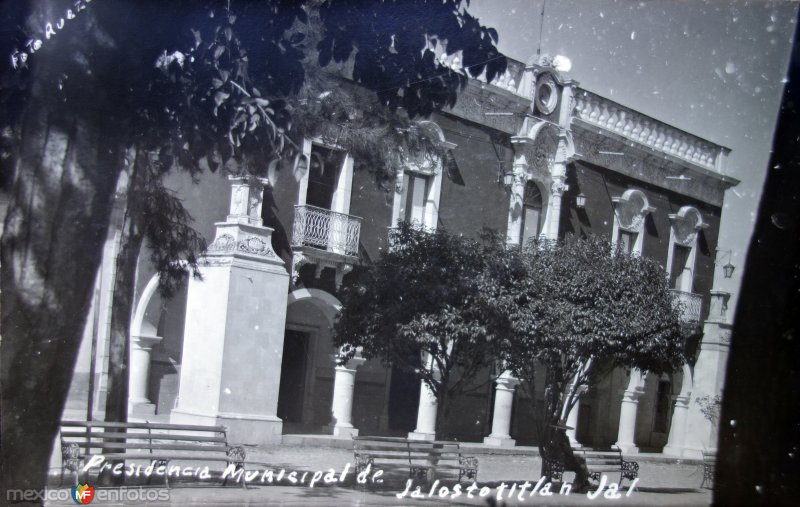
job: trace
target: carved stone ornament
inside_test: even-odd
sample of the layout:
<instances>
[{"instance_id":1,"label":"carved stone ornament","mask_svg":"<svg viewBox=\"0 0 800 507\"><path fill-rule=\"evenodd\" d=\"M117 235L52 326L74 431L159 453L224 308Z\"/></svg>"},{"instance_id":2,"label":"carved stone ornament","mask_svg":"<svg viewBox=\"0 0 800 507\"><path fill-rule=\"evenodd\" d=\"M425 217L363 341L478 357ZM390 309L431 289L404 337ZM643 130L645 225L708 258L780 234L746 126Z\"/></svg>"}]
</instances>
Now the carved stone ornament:
<instances>
[{"instance_id":1,"label":"carved stone ornament","mask_svg":"<svg viewBox=\"0 0 800 507\"><path fill-rule=\"evenodd\" d=\"M680 209L678 213L669 216L672 221L673 235L675 242L683 246L690 247L694 245L698 231L707 226L702 220L702 216L696 208L689 206L685 206Z\"/></svg>"},{"instance_id":2,"label":"carved stone ornament","mask_svg":"<svg viewBox=\"0 0 800 507\"><path fill-rule=\"evenodd\" d=\"M254 236L250 236L242 239L236 244L239 251L244 253L266 257L275 257L275 254L269 244L262 239Z\"/></svg>"},{"instance_id":3,"label":"carved stone ornament","mask_svg":"<svg viewBox=\"0 0 800 507\"><path fill-rule=\"evenodd\" d=\"M565 191L569 189L568 185L564 183L564 181L557 179L552 182L551 187L552 197L561 197Z\"/></svg>"},{"instance_id":4,"label":"carved stone ornament","mask_svg":"<svg viewBox=\"0 0 800 507\"><path fill-rule=\"evenodd\" d=\"M222 234L213 241L207 248L207 253L222 254L231 253L235 250L236 240L232 235L228 234Z\"/></svg>"},{"instance_id":5,"label":"carved stone ornament","mask_svg":"<svg viewBox=\"0 0 800 507\"><path fill-rule=\"evenodd\" d=\"M615 212L617 216L619 227L630 232L640 232L647 214L655 210L649 204L646 196L642 191L634 189L629 189L620 197L614 200L616 204Z\"/></svg>"},{"instance_id":6,"label":"carved stone ornament","mask_svg":"<svg viewBox=\"0 0 800 507\"><path fill-rule=\"evenodd\" d=\"M237 251L245 254L266 257L277 257L270 244L261 238L254 236L245 236L237 241L232 235L227 233L219 236L214 241L207 249L207 253L221 255L232 254Z\"/></svg>"},{"instance_id":7,"label":"carved stone ornament","mask_svg":"<svg viewBox=\"0 0 800 507\"><path fill-rule=\"evenodd\" d=\"M542 132L537 138L531 162L534 172L540 174L550 174L552 165L555 158L556 152L558 145L557 140L552 136Z\"/></svg>"}]
</instances>

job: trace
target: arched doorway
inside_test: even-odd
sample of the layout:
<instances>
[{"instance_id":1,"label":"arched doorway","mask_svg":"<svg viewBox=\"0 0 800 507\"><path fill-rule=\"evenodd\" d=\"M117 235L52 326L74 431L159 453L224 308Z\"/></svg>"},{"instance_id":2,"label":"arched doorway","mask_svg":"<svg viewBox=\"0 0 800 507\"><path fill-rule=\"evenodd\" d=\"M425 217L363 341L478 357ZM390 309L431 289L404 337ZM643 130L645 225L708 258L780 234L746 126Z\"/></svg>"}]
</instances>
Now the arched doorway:
<instances>
[{"instance_id":1,"label":"arched doorway","mask_svg":"<svg viewBox=\"0 0 800 507\"><path fill-rule=\"evenodd\" d=\"M288 295L286 326L282 356L277 415L283 420L283 433L323 433L323 427L329 423L334 379L334 363L330 356L335 352L332 343L332 329L335 318L341 308L341 304L333 295L318 289L299 289Z\"/></svg>"}]
</instances>

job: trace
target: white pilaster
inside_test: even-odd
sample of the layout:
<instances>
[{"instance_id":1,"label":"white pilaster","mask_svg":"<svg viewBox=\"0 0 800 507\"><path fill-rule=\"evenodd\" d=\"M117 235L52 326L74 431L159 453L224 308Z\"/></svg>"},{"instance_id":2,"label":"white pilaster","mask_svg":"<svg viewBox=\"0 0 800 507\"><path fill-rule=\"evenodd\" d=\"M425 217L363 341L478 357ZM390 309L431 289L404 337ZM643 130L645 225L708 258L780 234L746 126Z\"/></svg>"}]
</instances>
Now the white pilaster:
<instances>
[{"instance_id":1,"label":"white pilaster","mask_svg":"<svg viewBox=\"0 0 800 507\"><path fill-rule=\"evenodd\" d=\"M171 413L171 421L176 423L227 426L229 441L255 445L281 442L282 421L277 416L277 409L288 293L289 276L284 263L271 248L271 229L263 226L260 218L262 185L243 178L232 179L232 195L230 212L225 222L217 223L216 237L200 261L201 280L189 278L178 405Z\"/></svg>"},{"instance_id":2,"label":"white pilaster","mask_svg":"<svg viewBox=\"0 0 800 507\"><path fill-rule=\"evenodd\" d=\"M638 404L638 400L644 393L644 377L640 371L635 369L631 371L629 384L623 393L618 430L618 438L615 445L622 450L623 453L630 454L638 453L638 448L634 443Z\"/></svg>"},{"instance_id":3,"label":"white pilaster","mask_svg":"<svg viewBox=\"0 0 800 507\"><path fill-rule=\"evenodd\" d=\"M492 426L492 431L490 435L484 438L484 443L490 445L505 447L513 447L515 444L515 440L511 438L510 433L511 419L515 387L521 382L518 379L514 378L509 371L504 371L496 380L495 396Z\"/></svg>"},{"instance_id":4,"label":"white pilaster","mask_svg":"<svg viewBox=\"0 0 800 507\"><path fill-rule=\"evenodd\" d=\"M155 407L147 397L147 391L150 366L151 354L153 346L161 341L162 337L151 335L146 335L142 336L132 336L130 351L129 392L129 413L135 412L154 414Z\"/></svg>"},{"instance_id":5,"label":"white pilaster","mask_svg":"<svg viewBox=\"0 0 800 507\"><path fill-rule=\"evenodd\" d=\"M366 360L360 357L354 357L345 364L336 366L335 370L334 387L332 405L332 422L330 426L333 435L349 437L357 436L359 432L352 424L352 412L356 371L357 367L364 363Z\"/></svg>"}]
</instances>

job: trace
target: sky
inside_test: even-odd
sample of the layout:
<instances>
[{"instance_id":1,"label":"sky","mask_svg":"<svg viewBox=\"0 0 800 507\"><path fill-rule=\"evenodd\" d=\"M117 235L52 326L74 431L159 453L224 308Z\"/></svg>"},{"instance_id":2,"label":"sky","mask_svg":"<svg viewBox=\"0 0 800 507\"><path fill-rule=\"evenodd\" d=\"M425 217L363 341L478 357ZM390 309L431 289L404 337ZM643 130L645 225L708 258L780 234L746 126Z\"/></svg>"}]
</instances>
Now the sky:
<instances>
[{"instance_id":1,"label":"sky","mask_svg":"<svg viewBox=\"0 0 800 507\"><path fill-rule=\"evenodd\" d=\"M734 308L750 238L766 173L774 130L785 80L796 19L798 3L793 1L597 0L472 0L468 9L486 25L498 29L500 50L509 57L525 62L541 47L541 53L567 56L573 64L568 76L578 81L580 86L670 124L731 149L725 173L740 180L741 184L726 192L721 228L714 288L733 293L728 307ZM728 250L732 250L730 261L737 267L731 280L722 276L721 266L729 261ZM543 1L545 22L540 26Z\"/></svg>"}]
</instances>

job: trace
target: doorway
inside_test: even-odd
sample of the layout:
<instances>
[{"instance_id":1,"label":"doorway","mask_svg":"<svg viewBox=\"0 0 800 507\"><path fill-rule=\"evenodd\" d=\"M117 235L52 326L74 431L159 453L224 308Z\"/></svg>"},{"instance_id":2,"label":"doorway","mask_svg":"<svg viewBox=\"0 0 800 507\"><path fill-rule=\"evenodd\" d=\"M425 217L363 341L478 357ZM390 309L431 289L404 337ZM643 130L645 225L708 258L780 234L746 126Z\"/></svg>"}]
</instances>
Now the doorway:
<instances>
[{"instance_id":1,"label":"doorway","mask_svg":"<svg viewBox=\"0 0 800 507\"><path fill-rule=\"evenodd\" d=\"M287 329L285 333L278 402L277 415L286 423L303 423L303 409L305 396L307 365L310 337L308 333Z\"/></svg>"}]
</instances>

